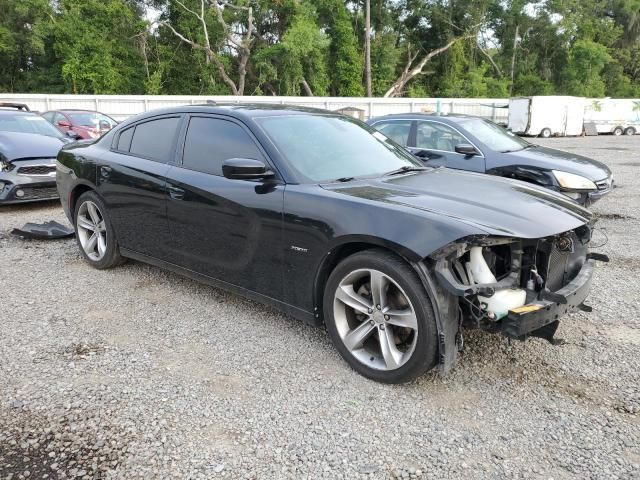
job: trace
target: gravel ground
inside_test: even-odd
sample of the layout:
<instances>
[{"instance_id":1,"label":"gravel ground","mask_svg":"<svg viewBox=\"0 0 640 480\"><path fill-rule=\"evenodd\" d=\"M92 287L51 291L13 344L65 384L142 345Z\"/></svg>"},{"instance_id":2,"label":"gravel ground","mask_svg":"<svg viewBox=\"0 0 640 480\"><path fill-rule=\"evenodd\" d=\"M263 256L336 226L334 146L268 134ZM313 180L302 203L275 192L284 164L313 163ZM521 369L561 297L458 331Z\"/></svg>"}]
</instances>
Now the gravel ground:
<instances>
[{"instance_id":1,"label":"gravel ground","mask_svg":"<svg viewBox=\"0 0 640 480\"><path fill-rule=\"evenodd\" d=\"M74 241L27 241L8 235L11 229L28 221L65 220L57 203L0 208L0 265L4 287L0 303L0 478L236 479L307 478L555 478L640 479L640 208L640 137L603 137L548 140L541 143L598 158L611 166L620 188L594 206L609 242L598 250L611 256L612 262L598 267L589 303L595 307L592 314L576 313L564 318L558 333L567 343L554 347L537 338L522 344L479 332L466 333L466 350L453 372L444 379L431 373L405 386L384 386L359 377L337 356L325 333L252 302L136 262L100 273L83 263Z\"/></svg>"}]
</instances>

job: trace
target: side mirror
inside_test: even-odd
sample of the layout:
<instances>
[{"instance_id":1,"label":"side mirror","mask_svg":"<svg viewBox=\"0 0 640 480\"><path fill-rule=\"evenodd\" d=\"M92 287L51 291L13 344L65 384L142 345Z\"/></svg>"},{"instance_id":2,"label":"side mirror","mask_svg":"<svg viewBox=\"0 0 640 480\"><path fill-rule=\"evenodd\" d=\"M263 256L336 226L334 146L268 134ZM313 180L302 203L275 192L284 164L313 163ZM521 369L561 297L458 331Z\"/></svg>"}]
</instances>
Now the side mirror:
<instances>
[{"instance_id":1,"label":"side mirror","mask_svg":"<svg viewBox=\"0 0 640 480\"><path fill-rule=\"evenodd\" d=\"M474 156L478 154L479 153L477 150L473 145L464 143L463 144L459 144L455 146L455 152L466 156Z\"/></svg>"},{"instance_id":2,"label":"side mirror","mask_svg":"<svg viewBox=\"0 0 640 480\"><path fill-rule=\"evenodd\" d=\"M110 130L111 126L111 125L108 121L104 120L100 120L99 123L99 130L103 131L106 130Z\"/></svg>"},{"instance_id":3,"label":"side mirror","mask_svg":"<svg viewBox=\"0 0 640 480\"><path fill-rule=\"evenodd\" d=\"M269 178L274 176L274 173L261 161L253 159L243 158L232 158L224 161L222 167L222 172L224 177L230 179L238 179L249 180Z\"/></svg>"}]
</instances>

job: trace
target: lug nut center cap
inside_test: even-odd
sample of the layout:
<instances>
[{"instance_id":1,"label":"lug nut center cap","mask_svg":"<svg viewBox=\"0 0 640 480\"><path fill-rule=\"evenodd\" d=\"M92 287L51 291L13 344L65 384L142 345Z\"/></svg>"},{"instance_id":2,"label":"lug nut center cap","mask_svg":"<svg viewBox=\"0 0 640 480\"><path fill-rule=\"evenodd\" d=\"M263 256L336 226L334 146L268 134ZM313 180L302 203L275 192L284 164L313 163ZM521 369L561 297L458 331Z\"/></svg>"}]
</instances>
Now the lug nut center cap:
<instances>
[{"instance_id":1,"label":"lug nut center cap","mask_svg":"<svg viewBox=\"0 0 640 480\"><path fill-rule=\"evenodd\" d=\"M383 316L382 312L375 310L372 316L372 318L376 324L381 324L385 323L384 314Z\"/></svg>"}]
</instances>

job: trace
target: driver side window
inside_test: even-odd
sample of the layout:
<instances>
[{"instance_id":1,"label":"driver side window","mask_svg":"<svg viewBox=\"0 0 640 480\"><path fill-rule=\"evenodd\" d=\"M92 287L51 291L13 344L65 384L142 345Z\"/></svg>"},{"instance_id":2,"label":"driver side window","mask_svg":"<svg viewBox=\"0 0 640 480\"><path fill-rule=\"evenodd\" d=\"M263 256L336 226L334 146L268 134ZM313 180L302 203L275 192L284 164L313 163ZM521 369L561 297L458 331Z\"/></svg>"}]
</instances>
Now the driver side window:
<instances>
[{"instance_id":1,"label":"driver side window","mask_svg":"<svg viewBox=\"0 0 640 480\"><path fill-rule=\"evenodd\" d=\"M421 149L430 150L436 150L450 152L455 152L455 145L469 142L464 137L455 130L448 126L440 123L425 121L419 121L417 125L416 138L416 147Z\"/></svg>"}]
</instances>

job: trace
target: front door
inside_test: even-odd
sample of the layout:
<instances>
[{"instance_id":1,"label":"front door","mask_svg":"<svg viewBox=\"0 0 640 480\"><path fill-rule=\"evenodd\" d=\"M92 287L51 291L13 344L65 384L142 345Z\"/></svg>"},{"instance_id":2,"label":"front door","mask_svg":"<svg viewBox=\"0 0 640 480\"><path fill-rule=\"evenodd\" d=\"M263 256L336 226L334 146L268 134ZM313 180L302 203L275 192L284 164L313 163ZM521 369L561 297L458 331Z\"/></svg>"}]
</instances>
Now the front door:
<instances>
[{"instance_id":1,"label":"front door","mask_svg":"<svg viewBox=\"0 0 640 480\"><path fill-rule=\"evenodd\" d=\"M96 161L97 190L106 203L121 247L143 254L162 259L166 258L168 244L170 237L166 214L166 200L165 176L175 155L178 133L181 117L174 115L146 120L121 131L115 139L111 150Z\"/></svg>"},{"instance_id":2,"label":"front door","mask_svg":"<svg viewBox=\"0 0 640 480\"><path fill-rule=\"evenodd\" d=\"M266 156L246 127L235 120L214 115L192 115L189 120L182 148L182 163L170 169L167 175L168 205L168 217L172 240L171 262L188 269L274 298L282 298L282 217L284 186L283 182L271 179L266 181L242 180L231 180L222 176L222 161L231 158L249 158L261 160L267 163Z\"/></svg>"},{"instance_id":3,"label":"front door","mask_svg":"<svg viewBox=\"0 0 640 480\"><path fill-rule=\"evenodd\" d=\"M409 147L412 152L424 161L426 165L435 167L442 166L450 168L480 172L485 173L485 160L481 153L472 157L455 152L456 145L469 143L471 142L458 131L450 126L440 122L420 120L416 124L415 144Z\"/></svg>"}]
</instances>

